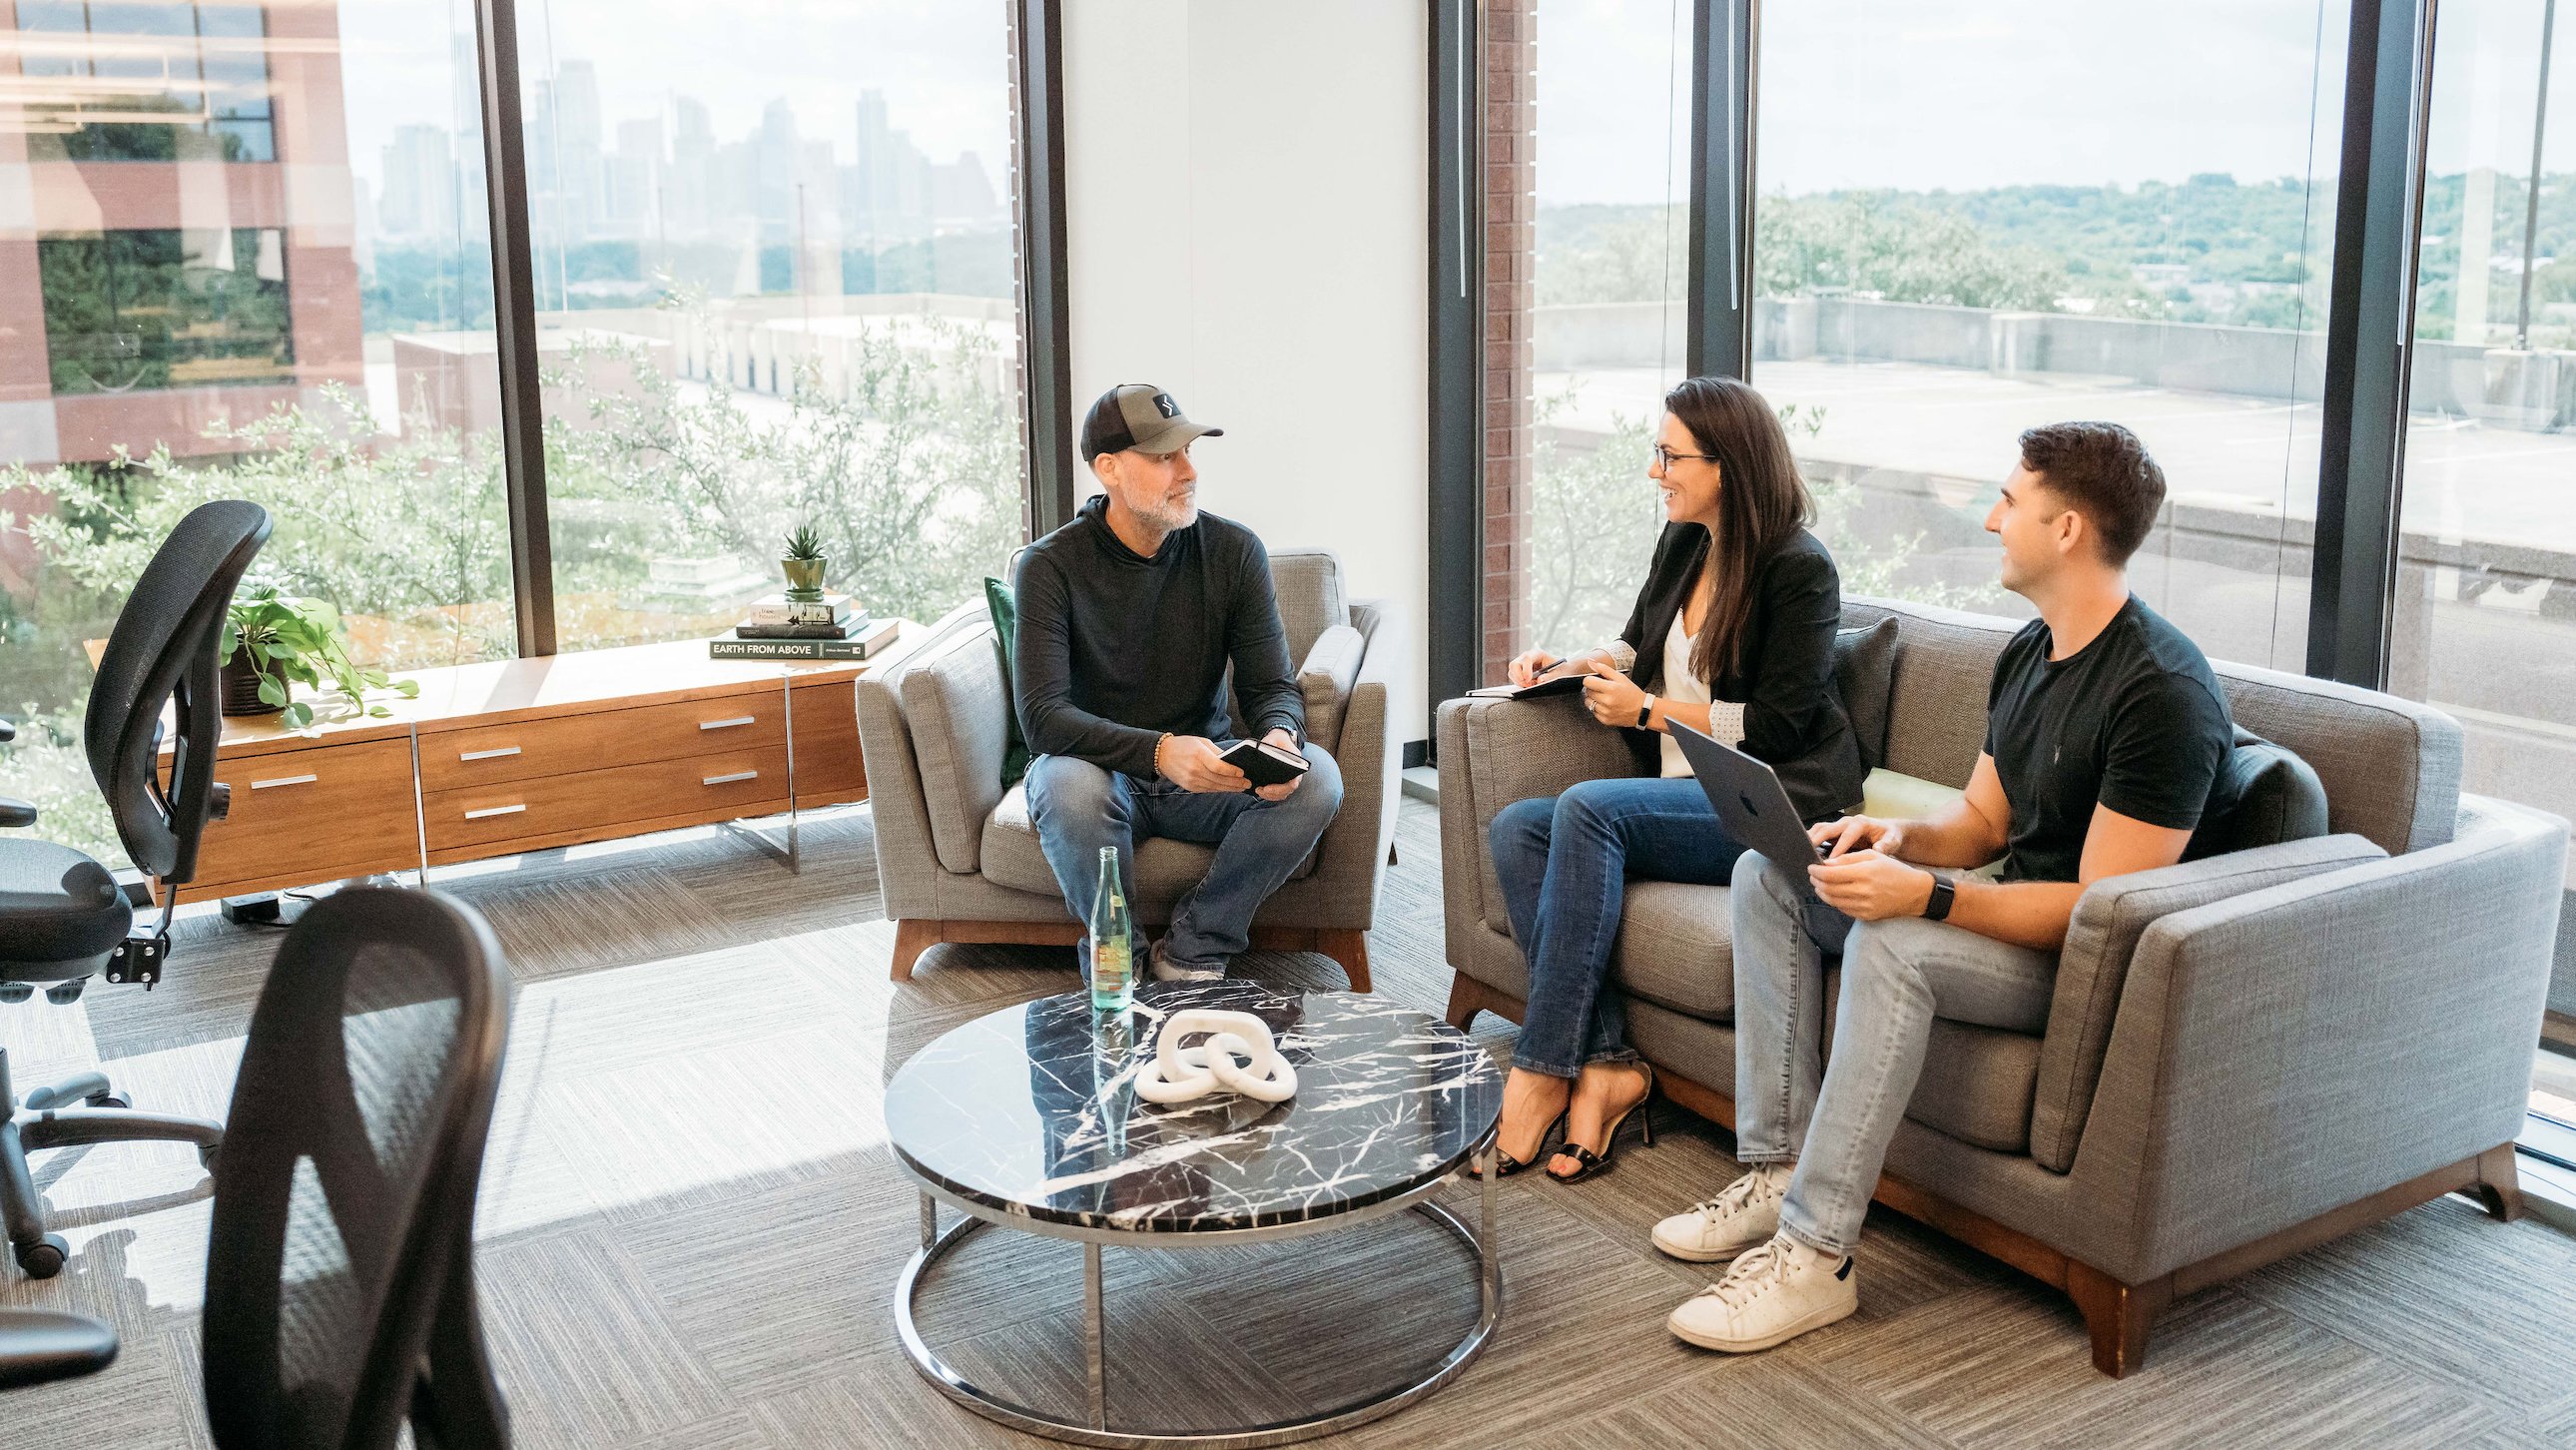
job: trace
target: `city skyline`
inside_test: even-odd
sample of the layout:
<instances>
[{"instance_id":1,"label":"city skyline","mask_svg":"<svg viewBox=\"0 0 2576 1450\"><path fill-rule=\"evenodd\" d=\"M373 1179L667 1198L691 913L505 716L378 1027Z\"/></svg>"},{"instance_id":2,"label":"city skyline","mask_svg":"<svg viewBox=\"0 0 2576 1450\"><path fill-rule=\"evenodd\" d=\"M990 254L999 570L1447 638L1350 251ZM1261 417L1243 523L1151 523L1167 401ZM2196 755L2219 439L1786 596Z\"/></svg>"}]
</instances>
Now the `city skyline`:
<instances>
[{"instance_id":1,"label":"city skyline","mask_svg":"<svg viewBox=\"0 0 2576 1450\"><path fill-rule=\"evenodd\" d=\"M836 136L813 134L795 102L782 93L765 102L757 124L734 140L719 139L707 103L693 94L672 90L656 113L607 120L596 63L574 57L530 84L525 129L532 227L553 242L632 241L899 241L923 238L942 226L980 227L1006 221L1002 184L972 147L941 162L918 143L881 90L861 90L854 105L847 161ZM374 156L373 177L360 173L373 200L371 241L397 244L483 238L483 151L479 129L407 121Z\"/></svg>"}]
</instances>

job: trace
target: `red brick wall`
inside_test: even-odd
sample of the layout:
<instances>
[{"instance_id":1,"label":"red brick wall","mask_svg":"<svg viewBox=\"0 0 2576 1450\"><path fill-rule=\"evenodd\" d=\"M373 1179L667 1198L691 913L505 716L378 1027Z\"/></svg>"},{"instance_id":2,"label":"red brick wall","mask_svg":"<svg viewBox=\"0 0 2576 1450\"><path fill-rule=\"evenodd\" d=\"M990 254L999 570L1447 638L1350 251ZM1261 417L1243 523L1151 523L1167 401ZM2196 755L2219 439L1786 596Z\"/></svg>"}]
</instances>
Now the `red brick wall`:
<instances>
[{"instance_id":1,"label":"red brick wall","mask_svg":"<svg viewBox=\"0 0 2576 1450\"><path fill-rule=\"evenodd\" d=\"M1526 646L1532 430L1533 348L1531 329L1535 227L1535 0L1490 0L1485 8L1483 153L1485 204L1485 404L1482 676L1485 683L1500 682L1508 660Z\"/></svg>"},{"instance_id":2,"label":"red brick wall","mask_svg":"<svg viewBox=\"0 0 2576 1450\"><path fill-rule=\"evenodd\" d=\"M364 388L360 279L354 256L354 188L348 156L336 6L271 1L267 13L276 136L277 162L241 164L31 161L19 135L0 136L0 168L28 191L23 217L0 228L0 404L53 402L54 457L34 457L17 434L2 435L17 451L1 456L41 466L58 460L104 460L121 444L138 458L163 441L182 457L231 448L201 437L208 421L256 418L276 403L306 399L312 386L331 380ZM296 387L260 384L53 396L35 237L44 234L204 225L197 211L223 225L282 231ZM0 54L0 77L19 73L17 57ZM0 26L15 28L15 8L0 0Z\"/></svg>"}]
</instances>

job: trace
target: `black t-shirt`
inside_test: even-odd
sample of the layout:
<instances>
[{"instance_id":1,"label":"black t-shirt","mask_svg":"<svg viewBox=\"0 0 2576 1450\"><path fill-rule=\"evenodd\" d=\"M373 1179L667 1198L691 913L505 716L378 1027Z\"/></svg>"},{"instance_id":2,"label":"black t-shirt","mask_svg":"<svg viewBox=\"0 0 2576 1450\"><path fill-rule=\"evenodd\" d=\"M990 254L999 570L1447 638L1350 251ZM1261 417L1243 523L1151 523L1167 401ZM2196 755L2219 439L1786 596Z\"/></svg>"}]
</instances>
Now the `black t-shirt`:
<instances>
[{"instance_id":1,"label":"black t-shirt","mask_svg":"<svg viewBox=\"0 0 2576 1450\"><path fill-rule=\"evenodd\" d=\"M2036 619L2013 636L1998 661L1990 688L1986 752L1993 758L2011 810L2006 880L2078 881L2082 849L2097 804L2155 826L2186 830L2234 805L2222 766L2232 746L2233 725L2214 675L2198 646L2133 595L2096 638L2067 660L2050 661L2051 631Z\"/></svg>"}]
</instances>

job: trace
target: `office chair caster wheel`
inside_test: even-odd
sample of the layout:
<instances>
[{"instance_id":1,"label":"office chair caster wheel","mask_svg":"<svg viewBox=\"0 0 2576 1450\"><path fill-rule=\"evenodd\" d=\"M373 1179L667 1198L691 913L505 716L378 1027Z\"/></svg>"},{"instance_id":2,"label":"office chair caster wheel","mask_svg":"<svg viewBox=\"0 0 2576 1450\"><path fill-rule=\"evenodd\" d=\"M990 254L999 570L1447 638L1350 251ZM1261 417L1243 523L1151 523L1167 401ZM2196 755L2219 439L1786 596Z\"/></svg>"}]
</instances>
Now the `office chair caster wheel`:
<instances>
[{"instance_id":1,"label":"office chair caster wheel","mask_svg":"<svg viewBox=\"0 0 2576 1450\"><path fill-rule=\"evenodd\" d=\"M121 1094L110 1091L104 1091L87 1096L84 1100L86 1106L94 1108L125 1109L131 1108L131 1101Z\"/></svg>"},{"instance_id":2,"label":"office chair caster wheel","mask_svg":"<svg viewBox=\"0 0 2576 1450\"><path fill-rule=\"evenodd\" d=\"M59 1274L68 1258L69 1248L68 1241L58 1235L48 1234L35 1244L16 1247L15 1256L20 1267L32 1279L49 1279Z\"/></svg>"},{"instance_id":3,"label":"office chair caster wheel","mask_svg":"<svg viewBox=\"0 0 2576 1450\"><path fill-rule=\"evenodd\" d=\"M69 1005L79 1000L85 989L86 979L76 979L71 981L52 984L45 989L45 994L49 1002L58 1006Z\"/></svg>"},{"instance_id":4,"label":"office chair caster wheel","mask_svg":"<svg viewBox=\"0 0 2576 1450\"><path fill-rule=\"evenodd\" d=\"M26 1002L32 997L34 989L32 984L19 982L0 983L0 1003L13 1005Z\"/></svg>"}]
</instances>

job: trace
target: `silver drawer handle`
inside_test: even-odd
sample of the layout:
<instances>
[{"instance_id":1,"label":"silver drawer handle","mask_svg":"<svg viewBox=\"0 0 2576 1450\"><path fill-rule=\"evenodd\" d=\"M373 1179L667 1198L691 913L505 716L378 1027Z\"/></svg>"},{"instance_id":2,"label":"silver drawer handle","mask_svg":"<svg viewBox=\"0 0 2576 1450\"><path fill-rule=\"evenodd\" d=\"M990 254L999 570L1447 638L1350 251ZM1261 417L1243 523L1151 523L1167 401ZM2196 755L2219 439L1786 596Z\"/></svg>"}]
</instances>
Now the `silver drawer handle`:
<instances>
[{"instance_id":1,"label":"silver drawer handle","mask_svg":"<svg viewBox=\"0 0 2576 1450\"><path fill-rule=\"evenodd\" d=\"M756 723L756 717L747 715L725 719L701 722L697 728L704 731L751 725Z\"/></svg>"},{"instance_id":2,"label":"silver drawer handle","mask_svg":"<svg viewBox=\"0 0 2576 1450\"><path fill-rule=\"evenodd\" d=\"M255 780L250 783L253 790L315 782L318 778L317 774L308 773L296 776Z\"/></svg>"},{"instance_id":3,"label":"silver drawer handle","mask_svg":"<svg viewBox=\"0 0 2576 1450\"><path fill-rule=\"evenodd\" d=\"M749 780L757 778L758 774L757 770L746 770L733 773L716 775L702 778L702 786L712 786Z\"/></svg>"},{"instance_id":4,"label":"silver drawer handle","mask_svg":"<svg viewBox=\"0 0 2576 1450\"><path fill-rule=\"evenodd\" d=\"M463 813L466 820L475 820L524 812L528 807L523 803L504 806L468 810Z\"/></svg>"},{"instance_id":5,"label":"silver drawer handle","mask_svg":"<svg viewBox=\"0 0 2576 1450\"><path fill-rule=\"evenodd\" d=\"M461 752L458 757L461 762L468 762L521 755L522 747L514 746L467 752Z\"/></svg>"}]
</instances>

